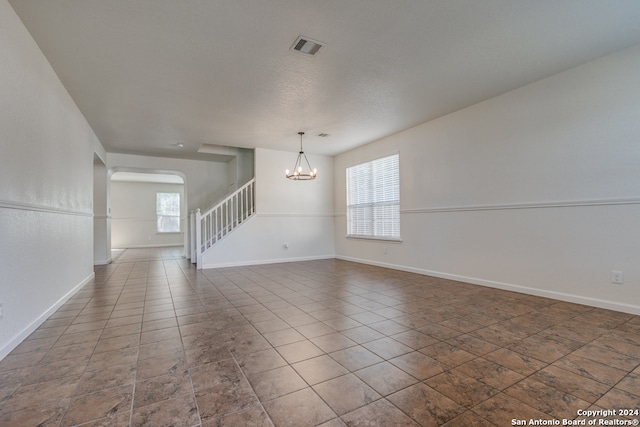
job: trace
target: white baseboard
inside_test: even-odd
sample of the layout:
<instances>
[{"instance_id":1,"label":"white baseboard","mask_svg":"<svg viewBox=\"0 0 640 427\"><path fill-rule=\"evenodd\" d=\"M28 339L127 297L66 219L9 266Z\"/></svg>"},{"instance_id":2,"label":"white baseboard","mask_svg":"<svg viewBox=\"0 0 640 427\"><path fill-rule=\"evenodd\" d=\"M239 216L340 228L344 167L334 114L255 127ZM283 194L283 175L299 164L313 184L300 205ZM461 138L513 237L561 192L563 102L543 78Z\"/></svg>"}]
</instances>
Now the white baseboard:
<instances>
[{"instance_id":1,"label":"white baseboard","mask_svg":"<svg viewBox=\"0 0 640 427\"><path fill-rule=\"evenodd\" d=\"M5 346L0 349L0 361L5 357L42 324L65 303L83 287L95 277L95 273L93 271L88 277L83 280L38 317L21 332L9 341Z\"/></svg>"},{"instance_id":2,"label":"white baseboard","mask_svg":"<svg viewBox=\"0 0 640 427\"><path fill-rule=\"evenodd\" d=\"M640 306L636 305L604 300L576 295L534 288L513 284L482 279L440 272L393 264L342 256L336 256L335 258L347 261L405 271L440 278L458 281L473 284L547 298L617 311L636 315L640 315Z\"/></svg>"},{"instance_id":3,"label":"white baseboard","mask_svg":"<svg viewBox=\"0 0 640 427\"><path fill-rule=\"evenodd\" d=\"M111 263L112 262L112 258L111 257L105 260L94 260L94 265L107 265Z\"/></svg>"},{"instance_id":4,"label":"white baseboard","mask_svg":"<svg viewBox=\"0 0 640 427\"><path fill-rule=\"evenodd\" d=\"M236 267L257 265L272 264L280 263L297 262L319 260L328 259L332 259L336 257L332 254L330 255L326 255L306 257L288 258L281 258L264 260L242 261L225 263L211 264L204 264L202 269L212 269L217 268Z\"/></svg>"},{"instance_id":5,"label":"white baseboard","mask_svg":"<svg viewBox=\"0 0 640 427\"><path fill-rule=\"evenodd\" d=\"M170 247L182 247L185 245L181 244L177 244L173 243L171 244L160 244L138 245L128 245L127 244L125 248L113 248L116 249L145 249L149 248Z\"/></svg>"}]
</instances>

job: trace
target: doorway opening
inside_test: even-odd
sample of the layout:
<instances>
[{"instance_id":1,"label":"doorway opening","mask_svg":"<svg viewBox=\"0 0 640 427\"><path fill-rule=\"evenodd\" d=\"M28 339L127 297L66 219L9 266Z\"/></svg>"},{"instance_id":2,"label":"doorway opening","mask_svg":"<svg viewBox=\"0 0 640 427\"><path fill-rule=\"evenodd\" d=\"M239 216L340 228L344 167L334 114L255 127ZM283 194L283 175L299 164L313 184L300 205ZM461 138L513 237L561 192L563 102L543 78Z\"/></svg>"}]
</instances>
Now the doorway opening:
<instances>
[{"instance_id":1,"label":"doorway opening","mask_svg":"<svg viewBox=\"0 0 640 427\"><path fill-rule=\"evenodd\" d=\"M182 247L183 256L188 257L188 223L186 185L184 176L181 172L167 171L159 171L119 168L112 168L109 174L109 200L111 216L111 252L115 258L123 253L125 249L133 249Z\"/></svg>"}]
</instances>

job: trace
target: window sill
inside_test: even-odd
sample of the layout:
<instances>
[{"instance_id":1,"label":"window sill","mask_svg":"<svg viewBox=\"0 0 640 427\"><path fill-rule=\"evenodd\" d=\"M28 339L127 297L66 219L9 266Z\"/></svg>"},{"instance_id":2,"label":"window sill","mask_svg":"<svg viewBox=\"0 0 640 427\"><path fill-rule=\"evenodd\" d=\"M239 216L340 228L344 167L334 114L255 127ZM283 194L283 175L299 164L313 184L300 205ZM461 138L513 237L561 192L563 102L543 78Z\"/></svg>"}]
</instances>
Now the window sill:
<instances>
[{"instance_id":1,"label":"window sill","mask_svg":"<svg viewBox=\"0 0 640 427\"><path fill-rule=\"evenodd\" d=\"M154 234L159 235L166 235L179 234L183 234L185 233L181 231L179 232L157 232Z\"/></svg>"},{"instance_id":2,"label":"window sill","mask_svg":"<svg viewBox=\"0 0 640 427\"><path fill-rule=\"evenodd\" d=\"M371 236L350 235L346 235L346 238L350 239L365 240L380 241L384 242L397 243L402 243L402 239L400 238L390 238Z\"/></svg>"}]
</instances>

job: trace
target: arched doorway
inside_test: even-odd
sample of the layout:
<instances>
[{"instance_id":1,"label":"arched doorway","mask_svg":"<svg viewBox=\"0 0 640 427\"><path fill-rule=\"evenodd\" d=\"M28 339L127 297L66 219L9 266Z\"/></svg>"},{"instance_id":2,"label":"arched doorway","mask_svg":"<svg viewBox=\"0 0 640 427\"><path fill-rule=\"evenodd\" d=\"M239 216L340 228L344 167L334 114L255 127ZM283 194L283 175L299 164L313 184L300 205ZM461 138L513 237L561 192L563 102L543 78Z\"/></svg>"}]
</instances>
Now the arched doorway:
<instances>
[{"instance_id":1,"label":"arched doorway","mask_svg":"<svg viewBox=\"0 0 640 427\"><path fill-rule=\"evenodd\" d=\"M122 167L113 167L108 172L109 200L111 216L111 249L182 246L184 256L189 257L189 252L186 178L180 171L156 170Z\"/></svg>"}]
</instances>

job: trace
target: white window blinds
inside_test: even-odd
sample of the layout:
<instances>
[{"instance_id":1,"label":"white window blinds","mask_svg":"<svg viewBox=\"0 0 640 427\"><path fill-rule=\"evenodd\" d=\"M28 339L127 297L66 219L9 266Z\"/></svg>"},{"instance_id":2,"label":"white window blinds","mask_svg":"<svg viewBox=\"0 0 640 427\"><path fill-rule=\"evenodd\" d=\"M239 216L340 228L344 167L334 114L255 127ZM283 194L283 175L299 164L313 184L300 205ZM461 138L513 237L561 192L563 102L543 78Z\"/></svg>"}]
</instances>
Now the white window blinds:
<instances>
[{"instance_id":1,"label":"white window blinds","mask_svg":"<svg viewBox=\"0 0 640 427\"><path fill-rule=\"evenodd\" d=\"M399 156L397 154L347 168L347 232L348 236L390 239L400 239L400 215Z\"/></svg>"},{"instance_id":2,"label":"white window blinds","mask_svg":"<svg viewBox=\"0 0 640 427\"><path fill-rule=\"evenodd\" d=\"M157 193L156 203L157 223L157 232L159 233L180 232L180 193Z\"/></svg>"}]
</instances>

